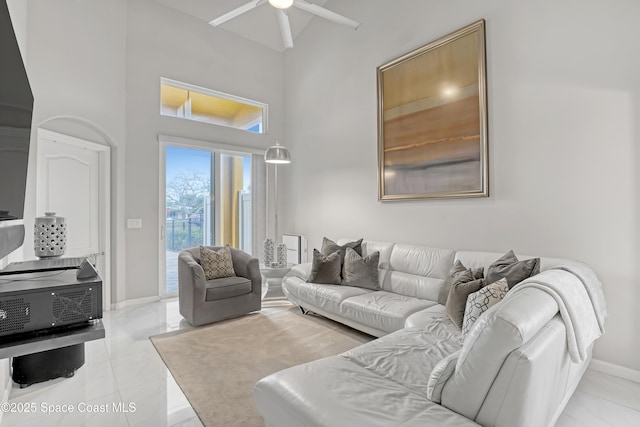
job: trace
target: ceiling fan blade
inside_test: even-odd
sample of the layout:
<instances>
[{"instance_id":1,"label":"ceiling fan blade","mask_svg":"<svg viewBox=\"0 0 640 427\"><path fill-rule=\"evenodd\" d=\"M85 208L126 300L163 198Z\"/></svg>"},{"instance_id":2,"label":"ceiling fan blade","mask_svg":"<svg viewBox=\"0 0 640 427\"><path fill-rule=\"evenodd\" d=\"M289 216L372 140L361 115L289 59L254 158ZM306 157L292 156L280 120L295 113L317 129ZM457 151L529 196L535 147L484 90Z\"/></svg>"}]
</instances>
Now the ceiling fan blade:
<instances>
[{"instance_id":1,"label":"ceiling fan blade","mask_svg":"<svg viewBox=\"0 0 640 427\"><path fill-rule=\"evenodd\" d=\"M361 25L357 22L334 12L319 6L315 4L310 3L304 0L294 0L294 6L298 8L307 12L331 21L340 24L345 25L352 28L355 30Z\"/></svg>"},{"instance_id":2,"label":"ceiling fan blade","mask_svg":"<svg viewBox=\"0 0 640 427\"><path fill-rule=\"evenodd\" d=\"M215 27L220 25L230 20L259 6L266 2L266 0L252 0L240 6L210 21L209 24Z\"/></svg>"},{"instance_id":3,"label":"ceiling fan blade","mask_svg":"<svg viewBox=\"0 0 640 427\"><path fill-rule=\"evenodd\" d=\"M291 29L288 16L285 10L279 9L276 12L278 20L282 38L285 48L293 48L293 41Z\"/></svg>"}]
</instances>

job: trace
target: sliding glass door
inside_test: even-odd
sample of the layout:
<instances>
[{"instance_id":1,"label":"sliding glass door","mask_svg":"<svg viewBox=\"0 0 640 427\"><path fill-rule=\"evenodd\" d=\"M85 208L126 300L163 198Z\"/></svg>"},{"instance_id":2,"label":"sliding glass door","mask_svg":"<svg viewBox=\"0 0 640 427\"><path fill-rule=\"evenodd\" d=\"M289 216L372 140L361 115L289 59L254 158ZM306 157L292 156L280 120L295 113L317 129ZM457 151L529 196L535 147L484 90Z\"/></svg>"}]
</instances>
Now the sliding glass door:
<instances>
[{"instance_id":1,"label":"sliding glass door","mask_svg":"<svg viewBox=\"0 0 640 427\"><path fill-rule=\"evenodd\" d=\"M228 245L252 253L252 231L251 154L229 153L213 149L166 145L164 149L165 168L164 172L165 208L164 238L165 254L165 284L161 292L162 296L169 296L177 294L178 286L177 258L180 251L198 246Z\"/></svg>"}]
</instances>

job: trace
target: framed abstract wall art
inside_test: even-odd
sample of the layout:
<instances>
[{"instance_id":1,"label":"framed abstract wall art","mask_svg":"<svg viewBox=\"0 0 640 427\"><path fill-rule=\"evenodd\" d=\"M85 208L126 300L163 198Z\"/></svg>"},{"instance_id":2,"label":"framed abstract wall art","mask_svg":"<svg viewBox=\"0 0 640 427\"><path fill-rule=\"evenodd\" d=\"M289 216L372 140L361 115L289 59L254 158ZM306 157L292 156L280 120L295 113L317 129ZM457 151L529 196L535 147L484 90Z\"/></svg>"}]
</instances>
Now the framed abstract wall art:
<instances>
[{"instance_id":1,"label":"framed abstract wall art","mask_svg":"<svg viewBox=\"0 0 640 427\"><path fill-rule=\"evenodd\" d=\"M377 68L378 94L378 173L379 201L433 198L472 197L488 197L488 160L485 47L485 21L481 20L389 62Z\"/></svg>"}]
</instances>

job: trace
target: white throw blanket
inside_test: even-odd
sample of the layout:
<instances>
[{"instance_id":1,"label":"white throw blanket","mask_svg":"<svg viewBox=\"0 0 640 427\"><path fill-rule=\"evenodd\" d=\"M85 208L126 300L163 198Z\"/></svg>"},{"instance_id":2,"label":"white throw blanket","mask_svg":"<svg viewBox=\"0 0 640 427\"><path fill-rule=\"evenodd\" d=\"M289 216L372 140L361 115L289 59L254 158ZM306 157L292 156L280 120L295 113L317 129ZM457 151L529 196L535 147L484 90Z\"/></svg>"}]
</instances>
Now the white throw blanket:
<instances>
[{"instance_id":1,"label":"white throw blanket","mask_svg":"<svg viewBox=\"0 0 640 427\"><path fill-rule=\"evenodd\" d=\"M606 305L601 283L595 274L588 266L578 263L568 263L554 266L547 270L518 284L508 292L506 298L528 288L537 288L551 295L557 302L562 319L566 325L568 349L571 359L574 363L583 362L587 357L587 351L592 342L604 333L604 321L607 315Z\"/></svg>"},{"instance_id":2,"label":"white throw blanket","mask_svg":"<svg viewBox=\"0 0 640 427\"><path fill-rule=\"evenodd\" d=\"M597 319L601 334L605 333L604 326L604 322L607 316L607 309L602 284L592 269L584 264L576 262L565 262L565 263L552 266L551 269L568 271L578 277L583 284L588 294Z\"/></svg>"}]
</instances>

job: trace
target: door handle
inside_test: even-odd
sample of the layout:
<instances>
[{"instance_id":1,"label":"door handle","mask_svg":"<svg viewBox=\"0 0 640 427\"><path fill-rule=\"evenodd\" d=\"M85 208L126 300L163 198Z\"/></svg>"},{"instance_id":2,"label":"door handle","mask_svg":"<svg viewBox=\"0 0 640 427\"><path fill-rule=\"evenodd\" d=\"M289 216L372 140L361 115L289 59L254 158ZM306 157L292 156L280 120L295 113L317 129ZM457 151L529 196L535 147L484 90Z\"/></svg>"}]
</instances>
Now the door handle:
<instances>
[{"instance_id":1,"label":"door handle","mask_svg":"<svg viewBox=\"0 0 640 427\"><path fill-rule=\"evenodd\" d=\"M166 227L165 225L161 225L160 228L161 240L165 240L166 238Z\"/></svg>"}]
</instances>

